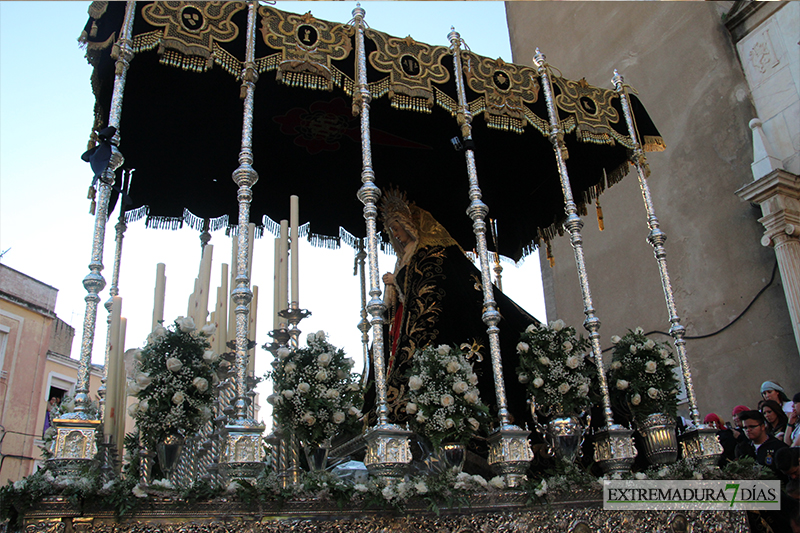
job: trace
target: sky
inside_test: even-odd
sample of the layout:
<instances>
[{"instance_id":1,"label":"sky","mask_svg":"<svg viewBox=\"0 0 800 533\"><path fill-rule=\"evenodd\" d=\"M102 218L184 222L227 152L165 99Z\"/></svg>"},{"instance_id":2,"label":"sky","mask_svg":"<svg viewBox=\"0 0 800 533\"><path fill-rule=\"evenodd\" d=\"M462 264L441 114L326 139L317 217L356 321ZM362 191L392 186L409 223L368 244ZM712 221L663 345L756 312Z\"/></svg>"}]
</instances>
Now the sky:
<instances>
[{"instance_id":1,"label":"sky","mask_svg":"<svg viewBox=\"0 0 800 533\"><path fill-rule=\"evenodd\" d=\"M90 215L87 194L93 173L79 157L86 150L93 120L93 97L90 85L91 69L77 40L86 22L89 2L1 2L0 7L0 252L5 265L59 289L55 314L76 329L71 357L79 358L86 302L82 279L89 273L94 217ZM119 291L123 300L122 314L128 321L125 349L142 346L151 326L156 263L166 263L166 323L186 314L188 300L198 273L201 249L198 232L187 228L178 231L146 229L142 220L130 224L124 236ZM417 41L446 46L449 30L453 26L476 54L511 61L504 1L361 2L369 26L398 37L413 36ZM298 326L304 333L325 330L331 343L346 350L361 369L360 284L354 273L354 251L347 247L337 250L314 248L300 239L300 306L313 313ZM252 285L259 287L258 321L256 331L256 376L268 371L271 355L259 347L271 340L274 246L272 235L254 241ZM534 254L517 266L503 262L503 286L507 294L542 321L546 318L538 259ZM106 287L102 292L91 362L103 364L106 333L106 303L112 278L117 210L107 223L103 262ZM276 2L276 8L295 13L311 12L316 18L347 23L356 2ZM213 258L210 308L220 280L221 263L231 264L231 241L222 231L212 232ZM394 257L381 255L378 268L381 273L393 270ZM269 405L259 415L269 424ZM267 383L259 386L262 398L266 398ZM375 169L380 188L380 169ZM355 181L354 194L361 182Z\"/></svg>"}]
</instances>

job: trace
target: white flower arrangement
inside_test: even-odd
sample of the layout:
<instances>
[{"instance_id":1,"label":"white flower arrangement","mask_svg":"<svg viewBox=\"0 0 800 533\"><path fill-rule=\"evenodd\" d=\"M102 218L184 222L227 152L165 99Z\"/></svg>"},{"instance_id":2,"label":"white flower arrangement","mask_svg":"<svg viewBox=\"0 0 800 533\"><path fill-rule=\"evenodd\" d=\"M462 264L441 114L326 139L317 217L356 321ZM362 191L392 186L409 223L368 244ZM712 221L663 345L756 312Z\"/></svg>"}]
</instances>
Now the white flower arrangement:
<instances>
[{"instance_id":1,"label":"white flower arrangement","mask_svg":"<svg viewBox=\"0 0 800 533\"><path fill-rule=\"evenodd\" d=\"M443 345L437 347L430 346L414 354L412 367L409 372L409 402L406 407L406 411L410 416L410 426L416 433L428 437L435 449L439 449L443 442L458 442L465 443L485 426L488 420L489 410L482 402L477 387L477 377L473 371L472 365L466 358L466 353L457 348Z\"/></svg>"},{"instance_id":2,"label":"white flower arrangement","mask_svg":"<svg viewBox=\"0 0 800 533\"><path fill-rule=\"evenodd\" d=\"M582 337L576 337L575 329L559 319L546 326L529 325L521 336L517 349L520 359L520 365L517 369L518 381L527 386L528 393L532 396L538 409L544 414L559 412L566 414L572 413L579 414L594 402L598 395L596 384L597 368L587 352L590 342Z\"/></svg>"},{"instance_id":3,"label":"white flower arrangement","mask_svg":"<svg viewBox=\"0 0 800 533\"><path fill-rule=\"evenodd\" d=\"M271 395L267 400L272 404L278 423L294 432L305 445L318 445L340 433L345 433L354 429L362 415L358 408L360 393L359 374L352 373L353 360L346 357L344 351L328 343L324 330L307 336L307 348L292 350L282 347L277 351L278 361L277 368L266 376L273 381L278 394Z\"/></svg>"},{"instance_id":4,"label":"white flower arrangement","mask_svg":"<svg viewBox=\"0 0 800 533\"><path fill-rule=\"evenodd\" d=\"M164 439L168 434L181 433L188 436L197 431L211 418L213 395L210 385L217 380L216 372L219 365L219 357L211 351L208 337L215 330L206 326L198 330L191 318L179 317L173 324L166 328L160 325L149 335L147 344L134 359L133 377L128 380L128 394L137 397L138 402L129 406L128 412L134 419L140 434L152 445Z\"/></svg>"},{"instance_id":5,"label":"white flower arrangement","mask_svg":"<svg viewBox=\"0 0 800 533\"><path fill-rule=\"evenodd\" d=\"M635 328L622 337L611 337L615 344L612 361L608 371L609 392L615 404L622 407L627 406L635 417L642 417L655 413L664 413L674 418L677 414L677 395L679 384L673 370L676 364L666 343L657 342L645 336L641 328Z\"/></svg>"}]
</instances>

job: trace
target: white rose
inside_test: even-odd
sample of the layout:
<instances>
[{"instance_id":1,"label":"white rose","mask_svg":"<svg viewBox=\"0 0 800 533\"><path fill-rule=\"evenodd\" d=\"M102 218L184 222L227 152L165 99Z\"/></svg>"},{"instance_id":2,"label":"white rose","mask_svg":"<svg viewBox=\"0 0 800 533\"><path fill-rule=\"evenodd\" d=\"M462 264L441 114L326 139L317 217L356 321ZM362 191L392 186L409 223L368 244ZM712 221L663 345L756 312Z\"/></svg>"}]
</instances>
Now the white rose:
<instances>
[{"instance_id":1,"label":"white rose","mask_svg":"<svg viewBox=\"0 0 800 533\"><path fill-rule=\"evenodd\" d=\"M176 322L181 332L188 333L195 330L196 326L192 317L179 317Z\"/></svg>"},{"instance_id":2,"label":"white rose","mask_svg":"<svg viewBox=\"0 0 800 533\"><path fill-rule=\"evenodd\" d=\"M444 423L446 429L451 429L455 426L455 422L450 418L446 418Z\"/></svg>"},{"instance_id":3,"label":"white rose","mask_svg":"<svg viewBox=\"0 0 800 533\"><path fill-rule=\"evenodd\" d=\"M142 355L142 350L140 349L136 349L132 352L132 356L134 360L141 362L143 358Z\"/></svg>"},{"instance_id":4,"label":"white rose","mask_svg":"<svg viewBox=\"0 0 800 533\"><path fill-rule=\"evenodd\" d=\"M331 354L327 352L323 352L317 357L317 361L319 365L324 367L329 365L331 361Z\"/></svg>"},{"instance_id":5,"label":"white rose","mask_svg":"<svg viewBox=\"0 0 800 533\"><path fill-rule=\"evenodd\" d=\"M447 363L446 368L448 373L456 373L461 367L459 363L455 361L451 361Z\"/></svg>"},{"instance_id":6,"label":"white rose","mask_svg":"<svg viewBox=\"0 0 800 533\"><path fill-rule=\"evenodd\" d=\"M530 348L529 344L528 344L524 342L519 342L516 347L516 351L520 354L529 352Z\"/></svg>"},{"instance_id":7,"label":"white rose","mask_svg":"<svg viewBox=\"0 0 800 533\"><path fill-rule=\"evenodd\" d=\"M538 330L538 328L536 324L534 323L532 323L528 325L525 330L526 333L530 334Z\"/></svg>"},{"instance_id":8,"label":"white rose","mask_svg":"<svg viewBox=\"0 0 800 533\"><path fill-rule=\"evenodd\" d=\"M282 347L277 350L277 354L280 359L286 359L291 354L291 350L286 347Z\"/></svg>"},{"instance_id":9,"label":"white rose","mask_svg":"<svg viewBox=\"0 0 800 533\"><path fill-rule=\"evenodd\" d=\"M424 413L419 412L416 417L416 421L419 423L423 423L428 419L422 414Z\"/></svg>"},{"instance_id":10,"label":"white rose","mask_svg":"<svg viewBox=\"0 0 800 533\"><path fill-rule=\"evenodd\" d=\"M146 498L149 496L148 495L139 485L135 485L132 490L132 493L138 498Z\"/></svg>"},{"instance_id":11,"label":"white rose","mask_svg":"<svg viewBox=\"0 0 800 533\"><path fill-rule=\"evenodd\" d=\"M334 388L330 388L326 391L325 396L329 399L335 399L339 398L340 394L338 390Z\"/></svg>"},{"instance_id":12,"label":"white rose","mask_svg":"<svg viewBox=\"0 0 800 533\"><path fill-rule=\"evenodd\" d=\"M154 342L161 339L166 337L168 332L166 328L160 325L153 330L149 336L149 339Z\"/></svg>"},{"instance_id":13,"label":"white rose","mask_svg":"<svg viewBox=\"0 0 800 533\"><path fill-rule=\"evenodd\" d=\"M140 392L141 392L142 388L134 381L127 381L127 395L130 396L137 397ZM70 411L64 411L67 412L72 412Z\"/></svg>"},{"instance_id":14,"label":"white rose","mask_svg":"<svg viewBox=\"0 0 800 533\"><path fill-rule=\"evenodd\" d=\"M146 399L143 400L139 402L138 410L141 412L147 412L149 409L149 401Z\"/></svg>"},{"instance_id":15,"label":"white rose","mask_svg":"<svg viewBox=\"0 0 800 533\"><path fill-rule=\"evenodd\" d=\"M533 380L533 384L535 388L540 388L544 383L543 379L541 377L537 377Z\"/></svg>"},{"instance_id":16,"label":"white rose","mask_svg":"<svg viewBox=\"0 0 800 533\"><path fill-rule=\"evenodd\" d=\"M474 418L471 417L467 419L467 420L473 431L477 431L480 427L480 423Z\"/></svg>"},{"instance_id":17,"label":"white rose","mask_svg":"<svg viewBox=\"0 0 800 533\"><path fill-rule=\"evenodd\" d=\"M412 415L416 413L418 409L418 407L416 403L412 402L408 402L406 406L406 413L410 415Z\"/></svg>"},{"instance_id":18,"label":"white rose","mask_svg":"<svg viewBox=\"0 0 800 533\"><path fill-rule=\"evenodd\" d=\"M565 326L566 325L564 321L560 319L550 323L551 330L552 329L557 332L561 331Z\"/></svg>"},{"instance_id":19,"label":"white rose","mask_svg":"<svg viewBox=\"0 0 800 533\"><path fill-rule=\"evenodd\" d=\"M644 343L644 347L649 350L652 350L655 346L655 342L651 339L649 339Z\"/></svg>"},{"instance_id":20,"label":"white rose","mask_svg":"<svg viewBox=\"0 0 800 533\"><path fill-rule=\"evenodd\" d=\"M201 410L201 418L205 421L207 421L211 419L213 414L211 410L207 407L202 407Z\"/></svg>"},{"instance_id":21,"label":"white rose","mask_svg":"<svg viewBox=\"0 0 800 533\"><path fill-rule=\"evenodd\" d=\"M667 366L674 366L676 365L676 361L675 360L671 358L668 358L664 360L664 364Z\"/></svg>"},{"instance_id":22,"label":"white rose","mask_svg":"<svg viewBox=\"0 0 800 533\"><path fill-rule=\"evenodd\" d=\"M352 406L348 409L348 415L356 417L360 417L362 414L360 410Z\"/></svg>"},{"instance_id":23,"label":"white rose","mask_svg":"<svg viewBox=\"0 0 800 533\"><path fill-rule=\"evenodd\" d=\"M172 372L177 372L181 370L183 363L178 358L174 357L167 358L166 364L167 368Z\"/></svg>"},{"instance_id":24,"label":"white rose","mask_svg":"<svg viewBox=\"0 0 800 533\"><path fill-rule=\"evenodd\" d=\"M211 350L205 350L203 356L203 360L208 363L212 364L218 361L220 356L213 351Z\"/></svg>"},{"instance_id":25,"label":"white rose","mask_svg":"<svg viewBox=\"0 0 800 533\"><path fill-rule=\"evenodd\" d=\"M428 488L424 481L420 481L416 483L415 482L414 488L418 494L424 494L428 492Z\"/></svg>"},{"instance_id":26,"label":"white rose","mask_svg":"<svg viewBox=\"0 0 800 533\"><path fill-rule=\"evenodd\" d=\"M418 376L411 376L409 379L409 386L410 390L415 391L419 390L423 385L423 383L422 379Z\"/></svg>"},{"instance_id":27,"label":"white rose","mask_svg":"<svg viewBox=\"0 0 800 533\"><path fill-rule=\"evenodd\" d=\"M580 364L582 359L578 356L574 355L569 357L568 357L566 361L566 366L572 369L573 369L577 368Z\"/></svg>"},{"instance_id":28,"label":"white rose","mask_svg":"<svg viewBox=\"0 0 800 533\"><path fill-rule=\"evenodd\" d=\"M139 410L139 403L134 403L130 405L129 405L127 409L127 411L128 415L132 417L134 419Z\"/></svg>"},{"instance_id":29,"label":"white rose","mask_svg":"<svg viewBox=\"0 0 800 533\"><path fill-rule=\"evenodd\" d=\"M288 362L284 367L284 371L287 373L293 373L296 368L296 364L293 362Z\"/></svg>"},{"instance_id":30,"label":"white rose","mask_svg":"<svg viewBox=\"0 0 800 533\"><path fill-rule=\"evenodd\" d=\"M578 390L579 395L583 397L587 397L589 392L589 385L586 383L582 383L584 384L579 385Z\"/></svg>"},{"instance_id":31,"label":"white rose","mask_svg":"<svg viewBox=\"0 0 800 533\"><path fill-rule=\"evenodd\" d=\"M293 397L295 393L293 390L287 389L288 390L283 390L281 394L288 400L291 400Z\"/></svg>"},{"instance_id":32,"label":"white rose","mask_svg":"<svg viewBox=\"0 0 800 533\"><path fill-rule=\"evenodd\" d=\"M637 352L637 350L636 345L632 344L631 344L629 348L630 353L632 354L636 354Z\"/></svg>"},{"instance_id":33,"label":"white rose","mask_svg":"<svg viewBox=\"0 0 800 533\"><path fill-rule=\"evenodd\" d=\"M185 396L183 392L179 391L178 391L173 394L172 398L172 402L177 405L178 405L182 404L185 400Z\"/></svg>"},{"instance_id":34,"label":"white rose","mask_svg":"<svg viewBox=\"0 0 800 533\"><path fill-rule=\"evenodd\" d=\"M470 373L468 377L468 381L472 386L477 385L478 381L478 377L477 374L473 373Z\"/></svg>"},{"instance_id":35,"label":"white rose","mask_svg":"<svg viewBox=\"0 0 800 533\"><path fill-rule=\"evenodd\" d=\"M474 389L469 391L464 395L465 402L466 401L471 404L475 404L478 403L479 399L479 394L477 390Z\"/></svg>"},{"instance_id":36,"label":"white rose","mask_svg":"<svg viewBox=\"0 0 800 533\"><path fill-rule=\"evenodd\" d=\"M657 365L655 361L647 361L645 365L645 372L648 373L655 373L657 369Z\"/></svg>"},{"instance_id":37,"label":"white rose","mask_svg":"<svg viewBox=\"0 0 800 533\"><path fill-rule=\"evenodd\" d=\"M615 344L619 343L621 339L620 336L616 335L612 335L611 337L611 341L614 345Z\"/></svg>"},{"instance_id":38,"label":"white rose","mask_svg":"<svg viewBox=\"0 0 800 533\"><path fill-rule=\"evenodd\" d=\"M199 377L195 377L192 383L195 388L200 392L204 392L208 389L209 383L205 378Z\"/></svg>"},{"instance_id":39,"label":"white rose","mask_svg":"<svg viewBox=\"0 0 800 533\"><path fill-rule=\"evenodd\" d=\"M359 391L360 389L360 387L358 383L352 382L347 385L347 390L354 392Z\"/></svg>"},{"instance_id":40,"label":"white rose","mask_svg":"<svg viewBox=\"0 0 800 533\"><path fill-rule=\"evenodd\" d=\"M628 388L629 384L629 382L625 380L617 380L616 385L616 387L620 390L624 390Z\"/></svg>"},{"instance_id":41,"label":"white rose","mask_svg":"<svg viewBox=\"0 0 800 533\"><path fill-rule=\"evenodd\" d=\"M455 400L454 400L453 396L452 396L448 394L443 394L440 399L440 402L443 407L448 407L453 405Z\"/></svg>"},{"instance_id":42,"label":"white rose","mask_svg":"<svg viewBox=\"0 0 800 533\"><path fill-rule=\"evenodd\" d=\"M612 370L616 370L620 369L622 365L620 361L613 361L610 367Z\"/></svg>"},{"instance_id":43,"label":"white rose","mask_svg":"<svg viewBox=\"0 0 800 533\"><path fill-rule=\"evenodd\" d=\"M137 372L135 375L135 380L139 387L143 390L149 386L153 379L147 373L141 372Z\"/></svg>"},{"instance_id":44,"label":"white rose","mask_svg":"<svg viewBox=\"0 0 800 533\"><path fill-rule=\"evenodd\" d=\"M458 394L463 394L469 389L469 385L466 382L462 381L457 381L453 386L453 390Z\"/></svg>"},{"instance_id":45,"label":"white rose","mask_svg":"<svg viewBox=\"0 0 800 533\"><path fill-rule=\"evenodd\" d=\"M571 386L567 383L566 382L561 384L558 387L558 391L561 395L565 394L570 390Z\"/></svg>"},{"instance_id":46,"label":"white rose","mask_svg":"<svg viewBox=\"0 0 800 533\"><path fill-rule=\"evenodd\" d=\"M369 489L367 486L361 483L357 483L359 484L355 484L353 488L358 492L363 493L367 492Z\"/></svg>"},{"instance_id":47,"label":"white rose","mask_svg":"<svg viewBox=\"0 0 800 533\"><path fill-rule=\"evenodd\" d=\"M641 399L642 399L639 393L635 393L631 399L631 403L634 405L638 405L641 403Z\"/></svg>"},{"instance_id":48,"label":"white rose","mask_svg":"<svg viewBox=\"0 0 800 533\"><path fill-rule=\"evenodd\" d=\"M441 344L443 345L439 345L436 349L437 353L442 356L447 356L451 352L451 348L449 345Z\"/></svg>"},{"instance_id":49,"label":"white rose","mask_svg":"<svg viewBox=\"0 0 800 533\"><path fill-rule=\"evenodd\" d=\"M310 390L310 386L308 383L302 382L298 384L297 389L300 393L308 393Z\"/></svg>"},{"instance_id":50,"label":"white rose","mask_svg":"<svg viewBox=\"0 0 800 533\"><path fill-rule=\"evenodd\" d=\"M332 419L335 424L341 424L345 419L345 415L342 411L338 411L333 414Z\"/></svg>"},{"instance_id":51,"label":"white rose","mask_svg":"<svg viewBox=\"0 0 800 533\"><path fill-rule=\"evenodd\" d=\"M316 421L316 419L310 411L304 414L302 419L303 423L310 426L314 424Z\"/></svg>"},{"instance_id":52,"label":"white rose","mask_svg":"<svg viewBox=\"0 0 800 533\"><path fill-rule=\"evenodd\" d=\"M200 331L200 334L204 336L211 336L215 334L217 326L213 323L210 323L203 326Z\"/></svg>"},{"instance_id":53,"label":"white rose","mask_svg":"<svg viewBox=\"0 0 800 533\"><path fill-rule=\"evenodd\" d=\"M530 377L526 373L522 373L518 375L518 380L520 383L525 384L529 382L530 381Z\"/></svg>"},{"instance_id":54,"label":"white rose","mask_svg":"<svg viewBox=\"0 0 800 533\"><path fill-rule=\"evenodd\" d=\"M570 352L573 348L573 346L571 342L569 341L565 341L562 345L562 347L563 351L568 352Z\"/></svg>"},{"instance_id":55,"label":"white rose","mask_svg":"<svg viewBox=\"0 0 800 533\"><path fill-rule=\"evenodd\" d=\"M343 361L343 362L348 368L352 368L355 364L355 361L351 358L345 358Z\"/></svg>"},{"instance_id":56,"label":"white rose","mask_svg":"<svg viewBox=\"0 0 800 533\"><path fill-rule=\"evenodd\" d=\"M636 472L634 475L635 479L640 480L642 480L647 479L647 475L645 473L641 472Z\"/></svg>"},{"instance_id":57,"label":"white rose","mask_svg":"<svg viewBox=\"0 0 800 533\"><path fill-rule=\"evenodd\" d=\"M274 394L270 394L267 398L267 402L272 405L277 405L279 402L279 398L278 396Z\"/></svg>"},{"instance_id":58,"label":"white rose","mask_svg":"<svg viewBox=\"0 0 800 533\"><path fill-rule=\"evenodd\" d=\"M666 359L669 355L669 351L666 349L661 349L659 352L660 356L662 359Z\"/></svg>"},{"instance_id":59,"label":"white rose","mask_svg":"<svg viewBox=\"0 0 800 533\"><path fill-rule=\"evenodd\" d=\"M505 487L505 481L503 477L501 476L496 476L489 480L489 485L496 489L504 489Z\"/></svg>"},{"instance_id":60,"label":"white rose","mask_svg":"<svg viewBox=\"0 0 800 533\"><path fill-rule=\"evenodd\" d=\"M549 358L545 356L543 356L538 359L539 363L543 365L548 366L552 363L551 362Z\"/></svg>"},{"instance_id":61,"label":"white rose","mask_svg":"<svg viewBox=\"0 0 800 533\"><path fill-rule=\"evenodd\" d=\"M315 375L315 379L318 381L323 381L327 380L328 376L327 372L324 370L319 370Z\"/></svg>"},{"instance_id":62,"label":"white rose","mask_svg":"<svg viewBox=\"0 0 800 533\"><path fill-rule=\"evenodd\" d=\"M316 334L316 339L319 341L325 341L326 339L326 335L325 331L321 330L319 330Z\"/></svg>"},{"instance_id":63,"label":"white rose","mask_svg":"<svg viewBox=\"0 0 800 533\"><path fill-rule=\"evenodd\" d=\"M659 395L659 391L652 387L648 388L647 392L648 396L652 399L657 399Z\"/></svg>"}]
</instances>

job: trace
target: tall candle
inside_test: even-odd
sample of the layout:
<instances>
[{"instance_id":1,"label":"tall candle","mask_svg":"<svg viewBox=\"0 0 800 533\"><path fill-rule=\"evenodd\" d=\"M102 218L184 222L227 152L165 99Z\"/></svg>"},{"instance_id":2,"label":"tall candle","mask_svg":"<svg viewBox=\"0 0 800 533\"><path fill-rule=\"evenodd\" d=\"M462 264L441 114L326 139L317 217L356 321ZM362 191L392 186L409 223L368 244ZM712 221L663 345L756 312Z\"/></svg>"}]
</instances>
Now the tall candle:
<instances>
[{"instance_id":1,"label":"tall candle","mask_svg":"<svg viewBox=\"0 0 800 533\"><path fill-rule=\"evenodd\" d=\"M218 344L217 353L223 353L227 351L226 345L228 338L228 304L229 300L228 283L228 265L223 263L221 266L221 285L218 290L218 309L217 313L218 321L218 329L217 334Z\"/></svg>"},{"instance_id":2,"label":"tall candle","mask_svg":"<svg viewBox=\"0 0 800 533\"><path fill-rule=\"evenodd\" d=\"M293 194L290 198L290 217L291 239L291 302L294 306L299 308L299 263L298 259L299 237L299 197Z\"/></svg>"},{"instance_id":3,"label":"tall candle","mask_svg":"<svg viewBox=\"0 0 800 533\"><path fill-rule=\"evenodd\" d=\"M105 440L113 439L116 427L116 401L118 393L118 375L117 368L118 360L117 353L119 349L119 344L122 298L118 296L114 296L112 300L110 329L109 336L110 340L109 353L107 358L106 379L105 411L103 425Z\"/></svg>"},{"instance_id":4,"label":"tall candle","mask_svg":"<svg viewBox=\"0 0 800 533\"><path fill-rule=\"evenodd\" d=\"M277 330L280 326L280 317L277 313L281 310L280 301L280 238L275 238L274 243L274 259L273 282L273 330Z\"/></svg>"},{"instance_id":5,"label":"tall candle","mask_svg":"<svg viewBox=\"0 0 800 533\"><path fill-rule=\"evenodd\" d=\"M195 278L193 291L190 295L188 300L187 313L186 317L191 317L195 319L197 308L197 295L199 291L199 286L200 282L199 278Z\"/></svg>"},{"instance_id":6,"label":"tall candle","mask_svg":"<svg viewBox=\"0 0 800 533\"><path fill-rule=\"evenodd\" d=\"M213 254L213 245L206 245L203 249L199 273L199 285L197 295L197 308L195 321L198 328L205 325L208 314L208 307L210 284L211 271Z\"/></svg>"},{"instance_id":7,"label":"tall candle","mask_svg":"<svg viewBox=\"0 0 800 533\"><path fill-rule=\"evenodd\" d=\"M118 348L116 352L117 364L117 390L116 405L115 428L115 441L119 454L124 453L123 444L125 432L125 427L127 388L126 369L124 357L124 352L127 322L127 318L121 317L120 322L120 331Z\"/></svg>"},{"instance_id":8,"label":"tall candle","mask_svg":"<svg viewBox=\"0 0 800 533\"><path fill-rule=\"evenodd\" d=\"M281 231L280 270L280 303L281 309L286 309L288 304L288 220L281 220ZM285 319L281 319L281 323L285 323Z\"/></svg>"},{"instance_id":9,"label":"tall candle","mask_svg":"<svg viewBox=\"0 0 800 533\"><path fill-rule=\"evenodd\" d=\"M156 281L154 297L154 306L151 331L155 329L163 319L164 311L166 278L165 275L165 263L158 263L157 266Z\"/></svg>"}]
</instances>

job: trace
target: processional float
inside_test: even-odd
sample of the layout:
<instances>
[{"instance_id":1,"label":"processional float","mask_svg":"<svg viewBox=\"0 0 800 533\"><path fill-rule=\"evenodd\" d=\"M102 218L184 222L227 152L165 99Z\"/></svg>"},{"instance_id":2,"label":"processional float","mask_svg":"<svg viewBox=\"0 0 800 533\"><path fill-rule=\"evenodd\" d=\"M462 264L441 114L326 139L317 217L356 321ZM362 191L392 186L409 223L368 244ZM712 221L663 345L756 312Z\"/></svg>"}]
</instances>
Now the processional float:
<instances>
[{"instance_id":1,"label":"processional float","mask_svg":"<svg viewBox=\"0 0 800 533\"><path fill-rule=\"evenodd\" d=\"M489 463L514 487L532 458L527 431L512 424L508 415L489 258L491 252L517 260L566 231L573 246L593 356L597 365L606 424L595 436L595 458L606 472L629 471L635 454L630 430L614 423L600 349L599 318L595 313L583 254L580 213L603 192L636 167L645 201L650 244L654 247L694 423L685 447L688 456L714 458L713 431L700 423L683 336L666 266L664 243L648 188L645 150L664 150L663 140L639 100L615 71L613 91L557 76L537 49L533 68L483 57L468 49L458 32L450 31L448 48L395 37L367 27L363 8L355 8L352 21L342 25L252 2L94 2L85 33L87 56L94 67L92 84L96 99L94 132L115 128L106 142L111 156L99 182L90 274L84 280L87 293L75 411L59 422L53 465L65 472L94 457L94 431L100 423L87 415L89 362L93 345L99 296L105 282L101 274L105 227L117 171L135 170L135 179L125 186L129 204L120 225L144 218L147 227L173 229L185 224L199 231L227 228L237 234L237 274L232 295L236 319L234 412L227 422L227 440L247 440L248 455L222 455L220 466L231 479L252 477L259 467L261 430L248 411L246 379L250 289L250 221L258 221L257 231L278 232L277 220L288 218L286 197L303 190L308 239L319 245L349 244L366 253L369 288L359 326L365 337L371 327L377 395L377 424L366 432L366 464L374 476L400 478L410 459L409 432L388 421L383 346L384 305L379 284L377 210L382 186L394 185L432 208L462 248L478 250L484 295L483 321L487 324L500 424L490 438ZM485 238L489 208L503 243ZM278 345L287 343L289 335L276 335Z\"/></svg>"}]
</instances>

